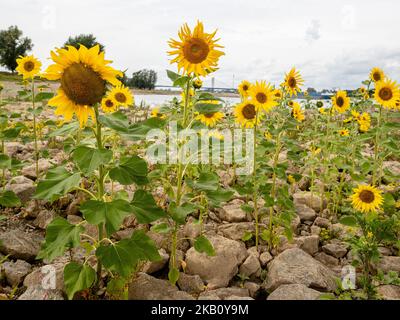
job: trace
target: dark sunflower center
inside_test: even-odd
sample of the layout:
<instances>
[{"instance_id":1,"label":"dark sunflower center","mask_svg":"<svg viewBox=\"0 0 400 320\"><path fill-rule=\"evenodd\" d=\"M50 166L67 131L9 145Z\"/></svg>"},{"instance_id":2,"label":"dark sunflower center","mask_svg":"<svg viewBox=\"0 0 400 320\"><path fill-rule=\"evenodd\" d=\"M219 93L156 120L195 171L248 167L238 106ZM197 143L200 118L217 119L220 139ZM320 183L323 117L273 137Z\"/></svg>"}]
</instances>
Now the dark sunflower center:
<instances>
[{"instance_id":1,"label":"dark sunflower center","mask_svg":"<svg viewBox=\"0 0 400 320\"><path fill-rule=\"evenodd\" d=\"M390 100L393 96L392 90L389 88L385 87L381 89L380 89L379 93L379 97L383 100L385 101Z\"/></svg>"},{"instance_id":2,"label":"dark sunflower center","mask_svg":"<svg viewBox=\"0 0 400 320\"><path fill-rule=\"evenodd\" d=\"M246 85L243 85L243 90L246 91L250 88Z\"/></svg>"},{"instance_id":3,"label":"dark sunflower center","mask_svg":"<svg viewBox=\"0 0 400 320\"><path fill-rule=\"evenodd\" d=\"M244 106L242 110L243 117L249 120L251 120L255 118L256 114L255 106L252 104L248 104Z\"/></svg>"},{"instance_id":4,"label":"dark sunflower center","mask_svg":"<svg viewBox=\"0 0 400 320\"><path fill-rule=\"evenodd\" d=\"M288 104L289 106L293 106L293 101L289 101Z\"/></svg>"},{"instance_id":5,"label":"dark sunflower center","mask_svg":"<svg viewBox=\"0 0 400 320\"><path fill-rule=\"evenodd\" d=\"M379 72L375 72L373 75L373 79L376 81L380 81L381 79L381 74Z\"/></svg>"},{"instance_id":6,"label":"dark sunflower center","mask_svg":"<svg viewBox=\"0 0 400 320\"><path fill-rule=\"evenodd\" d=\"M344 101L343 97L338 97L336 100L336 102L337 106L342 107L344 105Z\"/></svg>"},{"instance_id":7,"label":"dark sunflower center","mask_svg":"<svg viewBox=\"0 0 400 320\"><path fill-rule=\"evenodd\" d=\"M295 88L297 83L296 79L294 77L290 77L288 80L288 86L291 88Z\"/></svg>"},{"instance_id":8,"label":"dark sunflower center","mask_svg":"<svg viewBox=\"0 0 400 320\"><path fill-rule=\"evenodd\" d=\"M215 113L206 113L203 115L207 118L212 118L213 117Z\"/></svg>"},{"instance_id":9,"label":"dark sunflower center","mask_svg":"<svg viewBox=\"0 0 400 320\"><path fill-rule=\"evenodd\" d=\"M28 61L24 63L24 70L28 72L30 72L34 69L35 65L32 61Z\"/></svg>"},{"instance_id":10,"label":"dark sunflower center","mask_svg":"<svg viewBox=\"0 0 400 320\"><path fill-rule=\"evenodd\" d=\"M183 52L185 57L190 63L194 63L195 64L203 62L207 57L210 50L209 46L208 45L203 39L197 38L193 38L185 42L183 48Z\"/></svg>"},{"instance_id":11,"label":"dark sunflower center","mask_svg":"<svg viewBox=\"0 0 400 320\"><path fill-rule=\"evenodd\" d=\"M61 87L70 100L77 104L91 106L101 101L101 100L104 95L106 87L105 81L91 68L79 63L76 63L66 68L61 79Z\"/></svg>"},{"instance_id":12,"label":"dark sunflower center","mask_svg":"<svg viewBox=\"0 0 400 320\"><path fill-rule=\"evenodd\" d=\"M114 104L110 99L107 99L105 103L106 106L110 108L111 108L115 105Z\"/></svg>"},{"instance_id":13,"label":"dark sunflower center","mask_svg":"<svg viewBox=\"0 0 400 320\"><path fill-rule=\"evenodd\" d=\"M120 103L124 103L128 100L127 99L126 95L121 92L117 92L115 95L115 99Z\"/></svg>"},{"instance_id":14,"label":"dark sunflower center","mask_svg":"<svg viewBox=\"0 0 400 320\"><path fill-rule=\"evenodd\" d=\"M368 190L362 190L359 195L360 200L365 203L372 203L374 201L375 197L374 193L372 191Z\"/></svg>"},{"instance_id":15,"label":"dark sunflower center","mask_svg":"<svg viewBox=\"0 0 400 320\"><path fill-rule=\"evenodd\" d=\"M260 92L256 94L256 99L259 103L263 103L267 102L267 97L265 93L261 92Z\"/></svg>"}]
</instances>

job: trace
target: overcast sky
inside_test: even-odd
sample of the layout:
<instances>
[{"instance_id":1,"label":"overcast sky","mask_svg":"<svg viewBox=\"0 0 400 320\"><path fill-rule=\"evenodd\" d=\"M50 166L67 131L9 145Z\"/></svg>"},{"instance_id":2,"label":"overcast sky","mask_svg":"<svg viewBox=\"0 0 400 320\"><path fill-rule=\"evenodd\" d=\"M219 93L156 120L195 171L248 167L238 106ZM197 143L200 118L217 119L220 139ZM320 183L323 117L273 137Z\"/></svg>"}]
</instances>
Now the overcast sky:
<instances>
[{"instance_id":1,"label":"overcast sky","mask_svg":"<svg viewBox=\"0 0 400 320\"><path fill-rule=\"evenodd\" d=\"M209 0L192 1L174 0L33 0L0 0L0 30L17 24L34 43L33 53L47 65L50 50L63 44L69 36L84 33L93 33L106 47L106 58L114 60L114 66L120 69L128 69L128 74L143 68L150 68L158 71L158 84L169 84L165 74L165 68L176 69L169 64L167 39L177 36L177 32L182 23L187 22L192 27L198 18L204 22L206 31L217 29L226 55L220 58L220 70L214 74L216 86L229 87L243 79L251 80L264 79L279 85L284 74L293 66L299 68L305 80L305 87L326 88L353 88L359 86L360 82L368 76L369 69L376 65L383 68L390 77L400 81L400 0L355 0L351 1L285 0L233 0L229 1Z\"/></svg>"}]
</instances>

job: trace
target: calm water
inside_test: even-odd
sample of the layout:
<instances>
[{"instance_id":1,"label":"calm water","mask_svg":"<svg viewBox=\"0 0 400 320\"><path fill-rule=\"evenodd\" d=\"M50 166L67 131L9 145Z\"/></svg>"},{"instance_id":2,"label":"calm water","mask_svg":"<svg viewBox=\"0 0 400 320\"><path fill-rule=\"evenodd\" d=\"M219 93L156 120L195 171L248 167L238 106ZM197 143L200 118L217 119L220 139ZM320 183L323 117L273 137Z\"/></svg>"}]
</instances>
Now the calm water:
<instances>
[{"instance_id":1,"label":"calm water","mask_svg":"<svg viewBox=\"0 0 400 320\"><path fill-rule=\"evenodd\" d=\"M143 101L148 105L152 106L152 107L160 105L167 102L171 100L175 97L180 98L180 96L178 95L163 95L152 94L148 95L135 95L135 104L138 105ZM228 97L221 97L224 101L230 105L236 104L236 103L240 102L240 98Z\"/></svg>"}]
</instances>

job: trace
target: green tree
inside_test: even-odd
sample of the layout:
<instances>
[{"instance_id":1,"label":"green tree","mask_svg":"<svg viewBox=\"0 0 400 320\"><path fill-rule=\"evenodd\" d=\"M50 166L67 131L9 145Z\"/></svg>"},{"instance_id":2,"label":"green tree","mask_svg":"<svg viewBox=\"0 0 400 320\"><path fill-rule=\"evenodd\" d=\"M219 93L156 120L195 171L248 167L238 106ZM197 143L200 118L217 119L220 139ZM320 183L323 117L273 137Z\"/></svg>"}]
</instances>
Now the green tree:
<instances>
[{"instance_id":1,"label":"green tree","mask_svg":"<svg viewBox=\"0 0 400 320\"><path fill-rule=\"evenodd\" d=\"M31 39L27 37L23 37L23 31L19 30L17 26L11 26L6 30L0 30L0 65L5 66L9 70L14 73L17 66L16 60L20 55L25 56L26 52L32 50L33 46Z\"/></svg>"},{"instance_id":2,"label":"green tree","mask_svg":"<svg viewBox=\"0 0 400 320\"><path fill-rule=\"evenodd\" d=\"M136 88L143 89L147 89L151 90L154 89L157 79L157 73L153 70L151 70L143 69L132 74L132 78L129 81L129 86Z\"/></svg>"},{"instance_id":3,"label":"green tree","mask_svg":"<svg viewBox=\"0 0 400 320\"><path fill-rule=\"evenodd\" d=\"M96 37L92 34L82 34L73 37L69 37L67 41L65 42L64 47L65 47L69 45L79 49L80 43L88 48L90 48L98 44L100 47L100 51L104 51L105 47L102 44L97 41Z\"/></svg>"}]
</instances>

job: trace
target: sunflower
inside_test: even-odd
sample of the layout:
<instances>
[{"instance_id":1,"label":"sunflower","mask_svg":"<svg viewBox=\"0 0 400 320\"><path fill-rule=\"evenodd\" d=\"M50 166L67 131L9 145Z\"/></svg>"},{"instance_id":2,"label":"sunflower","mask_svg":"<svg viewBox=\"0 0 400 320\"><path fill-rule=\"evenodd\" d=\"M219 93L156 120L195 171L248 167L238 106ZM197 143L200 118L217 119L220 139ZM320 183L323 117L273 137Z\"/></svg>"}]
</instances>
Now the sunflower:
<instances>
[{"instance_id":1,"label":"sunflower","mask_svg":"<svg viewBox=\"0 0 400 320\"><path fill-rule=\"evenodd\" d=\"M238 89L238 91L240 95L244 98L248 97L249 96L249 92L251 87L251 83L249 81L245 80L244 80L239 84Z\"/></svg>"},{"instance_id":2,"label":"sunflower","mask_svg":"<svg viewBox=\"0 0 400 320\"><path fill-rule=\"evenodd\" d=\"M113 97L109 96L103 98L101 102L101 106L103 111L107 113L110 113L116 111L118 107L118 104Z\"/></svg>"},{"instance_id":3,"label":"sunflower","mask_svg":"<svg viewBox=\"0 0 400 320\"><path fill-rule=\"evenodd\" d=\"M277 100L278 100L282 99L283 95L282 90L278 89L275 89L274 91L274 95Z\"/></svg>"},{"instance_id":4,"label":"sunflower","mask_svg":"<svg viewBox=\"0 0 400 320\"><path fill-rule=\"evenodd\" d=\"M109 66L110 61L104 59L104 52L100 52L100 47L97 45L89 49L82 45L77 49L71 45L64 49L56 49L56 52L51 51L51 57L55 64L50 65L45 72L45 77L49 80L60 80L61 84L57 92L56 96L49 100L48 105L57 107L56 114L61 115L68 121L72 119L74 113L76 114L81 126L85 125L90 115L95 120L95 115L93 106L101 102L106 90L107 83L114 85L121 85L116 76L122 76L122 72L116 70Z\"/></svg>"},{"instance_id":5,"label":"sunflower","mask_svg":"<svg viewBox=\"0 0 400 320\"><path fill-rule=\"evenodd\" d=\"M350 99L347 95L346 91L339 90L331 99L332 99L332 105L337 112L342 113L346 111L350 106Z\"/></svg>"},{"instance_id":6,"label":"sunflower","mask_svg":"<svg viewBox=\"0 0 400 320\"><path fill-rule=\"evenodd\" d=\"M153 108L151 112L151 117L153 117L163 119L167 118L166 117L166 115L165 115L161 113L160 114L160 109L156 107L157 108Z\"/></svg>"},{"instance_id":7,"label":"sunflower","mask_svg":"<svg viewBox=\"0 0 400 320\"><path fill-rule=\"evenodd\" d=\"M383 202L382 192L375 187L370 185L359 185L357 188L353 189L353 194L351 197L353 208L364 213L372 211L378 211Z\"/></svg>"},{"instance_id":8,"label":"sunflower","mask_svg":"<svg viewBox=\"0 0 400 320\"><path fill-rule=\"evenodd\" d=\"M290 96L294 95L298 95L296 94L301 91L300 86L302 86L304 82L299 72L294 69L296 68L292 68L289 73L288 72L285 76L285 80L283 84L287 91L289 92Z\"/></svg>"},{"instance_id":9,"label":"sunflower","mask_svg":"<svg viewBox=\"0 0 400 320\"><path fill-rule=\"evenodd\" d=\"M202 87L203 83L200 79L195 79L193 82L193 87L196 89L200 89Z\"/></svg>"},{"instance_id":10,"label":"sunflower","mask_svg":"<svg viewBox=\"0 0 400 320\"><path fill-rule=\"evenodd\" d=\"M293 107L294 105L294 101L293 100L289 100L287 104L288 104L289 107Z\"/></svg>"},{"instance_id":11,"label":"sunflower","mask_svg":"<svg viewBox=\"0 0 400 320\"><path fill-rule=\"evenodd\" d=\"M270 86L272 85L268 84L264 81L259 81L261 82L256 81L254 85L250 88L250 92L249 93L256 105L257 110L262 110L265 112L269 112L273 107L277 105L277 101L276 103L275 99L274 89Z\"/></svg>"},{"instance_id":12,"label":"sunflower","mask_svg":"<svg viewBox=\"0 0 400 320\"><path fill-rule=\"evenodd\" d=\"M295 102L294 102L291 113L293 118L297 120L298 122L302 122L305 118L304 112L302 110L299 103Z\"/></svg>"},{"instance_id":13,"label":"sunflower","mask_svg":"<svg viewBox=\"0 0 400 320\"><path fill-rule=\"evenodd\" d=\"M253 128L254 126L260 122L260 117L257 110L256 104L255 102L251 100L247 100L237 105L234 110L234 115L236 119L236 122L240 124L242 127L249 128Z\"/></svg>"},{"instance_id":14,"label":"sunflower","mask_svg":"<svg viewBox=\"0 0 400 320\"><path fill-rule=\"evenodd\" d=\"M208 136L211 138L213 138L218 140L223 141L225 137L224 136L220 131L216 130L211 130L210 132L209 130Z\"/></svg>"},{"instance_id":15,"label":"sunflower","mask_svg":"<svg viewBox=\"0 0 400 320\"><path fill-rule=\"evenodd\" d=\"M371 119L370 115L366 112L362 113L364 114L358 114L358 116L354 118L357 120L357 121L359 125L359 131L362 132L367 132L369 129L371 125Z\"/></svg>"},{"instance_id":16,"label":"sunflower","mask_svg":"<svg viewBox=\"0 0 400 320\"><path fill-rule=\"evenodd\" d=\"M109 93L110 96L114 98L114 99L118 104L120 106L129 106L133 105L134 101L133 95L132 94L129 88L122 85L117 85L119 86L114 87Z\"/></svg>"},{"instance_id":17,"label":"sunflower","mask_svg":"<svg viewBox=\"0 0 400 320\"><path fill-rule=\"evenodd\" d=\"M21 56L16 60L18 65L16 69L17 73L23 76L23 79L31 79L33 78L40 73L40 70L42 65L40 61L32 55L23 57Z\"/></svg>"},{"instance_id":18,"label":"sunflower","mask_svg":"<svg viewBox=\"0 0 400 320\"><path fill-rule=\"evenodd\" d=\"M219 58L225 53L215 48L223 48L222 46L216 43L219 39L213 39L217 31L209 34L204 32L204 28L202 23L198 21L197 24L192 32L188 25L185 22L178 34L180 41L172 39L169 41L169 45L173 50L168 52L169 55L177 55L171 60L171 64L176 62L178 65L178 70L183 69L186 74L195 73L193 74L205 76L212 71L216 69Z\"/></svg>"},{"instance_id":19,"label":"sunflower","mask_svg":"<svg viewBox=\"0 0 400 320\"><path fill-rule=\"evenodd\" d=\"M375 67L371 70L370 75L370 79L375 82L378 82L384 80L385 76L384 72L379 68Z\"/></svg>"},{"instance_id":20,"label":"sunflower","mask_svg":"<svg viewBox=\"0 0 400 320\"><path fill-rule=\"evenodd\" d=\"M327 114L326 109L323 107L319 107L321 108L318 108L319 113L324 115Z\"/></svg>"},{"instance_id":21,"label":"sunflower","mask_svg":"<svg viewBox=\"0 0 400 320\"><path fill-rule=\"evenodd\" d=\"M367 91L365 87L361 87L360 86L359 91L361 94L365 94Z\"/></svg>"},{"instance_id":22,"label":"sunflower","mask_svg":"<svg viewBox=\"0 0 400 320\"><path fill-rule=\"evenodd\" d=\"M400 99L400 89L397 83L388 79L387 80L383 80L376 83L374 97L376 101L384 107L390 109L396 109L396 104Z\"/></svg>"},{"instance_id":23,"label":"sunflower","mask_svg":"<svg viewBox=\"0 0 400 320\"><path fill-rule=\"evenodd\" d=\"M220 112L216 111L218 112L214 112L199 114L196 116L196 120L198 120L209 127L213 127L224 117L224 113Z\"/></svg>"},{"instance_id":24,"label":"sunflower","mask_svg":"<svg viewBox=\"0 0 400 320\"><path fill-rule=\"evenodd\" d=\"M349 136L349 130L346 129L342 129L338 131L339 135L342 136Z\"/></svg>"},{"instance_id":25,"label":"sunflower","mask_svg":"<svg viewBox=\"0 0 400 320\"><path fill-rule=\"evenodd\" d=\"M265 139L269 141L272 140L272 135L269 131L265 131L264 134Z\"/></svg>"}]
</instances>

